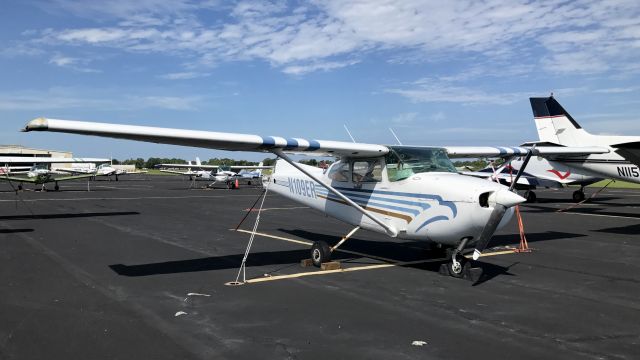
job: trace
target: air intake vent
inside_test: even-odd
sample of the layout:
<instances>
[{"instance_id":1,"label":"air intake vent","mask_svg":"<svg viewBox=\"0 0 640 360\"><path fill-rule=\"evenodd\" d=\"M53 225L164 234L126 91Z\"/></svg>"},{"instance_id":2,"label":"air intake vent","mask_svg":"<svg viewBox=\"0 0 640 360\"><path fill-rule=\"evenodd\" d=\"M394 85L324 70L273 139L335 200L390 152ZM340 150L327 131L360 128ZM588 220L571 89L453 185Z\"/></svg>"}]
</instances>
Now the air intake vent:
<instances>
[{"instance_id":1,"label":"air intake vent","mask_svg":"<svg viewBox=\"0 0 640 360\"><path fill-rule=\"evenodd\" d=\"M479 203L481 207L488 208L489 206L488 200L490 195L493 193L491 192L484 192L486 193L482 193L479 197Z\"/></svg>"}]
</instances>

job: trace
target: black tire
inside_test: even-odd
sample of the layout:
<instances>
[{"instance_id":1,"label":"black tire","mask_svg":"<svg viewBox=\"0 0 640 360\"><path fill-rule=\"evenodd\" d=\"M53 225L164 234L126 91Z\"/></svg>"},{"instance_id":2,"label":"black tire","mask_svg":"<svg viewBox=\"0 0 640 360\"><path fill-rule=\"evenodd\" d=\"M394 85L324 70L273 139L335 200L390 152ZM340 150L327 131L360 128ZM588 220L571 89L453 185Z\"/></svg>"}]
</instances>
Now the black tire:
<instances>
[{"instance_id":1,"label":"black tire","mask_svg":"<svg viewBox=\"0 0 640 360\"><path fill-rule=\"evenodd\" d=\"M59 191L59 186L57 183L54 187L55 192L56 191Z\"/></svg>"},{"instance_id":2,"label":"black tire","mask_svg":"<svg viewBox=\"0 0 640 360\"><path fill-rule=\"evenodd\" d=\"M331 252L330 248L326 242L322 241L315 241L311 248L311 258L314 266L320 267L322 263L329 262L331 259Z\"/></svg>"},{"instance_id":3,"label":"black tire","mask_svg":"<svg viewBox=\"0 0 640 360\"><path fill-rule=\"evenodd\" d=\"M23 186L22 185L18 185L17 188L20 192L21 191L23 190Z\"/></svg>"},{"instance_id":4,"label":"black tire","mask_svg":"<svg viewBox=\"0 0 640 360\"><path fill-rule=\"evenodd\" d=\"M585 195L583 191L578 190L573 193L573 199L575 202L579 202L584 200L585 199Z\"/></svg>"},{"instance_id":5,"label":"black tire","mask_svg":"<svg viewBox=\"0 0 640 360\"><path fill-rule=\"evenodd\" d=\"M537 201L537 197L535 193L536 192L531 191L527 191L525 194L527 204L528 203L534 203Z\"/></svg>"},{"instance_id":6,"label":"black tire","mask_svg":"<svg viewBox=\"0 0 640 360\"><path fill-rule=\"evenodd\" d=\"M251 181L248 181L247 184L249 186L251 186L252 185Z\"/></svg>"},{"instance_id":7,"label":"black tire","mask_svg":"<svg viewBox=\"0 0 640 360\"><path fill-rule=\"evenodd\" d=\"M466 275L465 274L469 272L470 264L468 260L463 256L459 256L458 259L459 264L460 262L460 269L454 269L452 260L450 261L448 265L449 273L452 277L458 278L462 278ZM459 270L460 271L455 271L455 270Z\"/></svg>"}]
</instances>

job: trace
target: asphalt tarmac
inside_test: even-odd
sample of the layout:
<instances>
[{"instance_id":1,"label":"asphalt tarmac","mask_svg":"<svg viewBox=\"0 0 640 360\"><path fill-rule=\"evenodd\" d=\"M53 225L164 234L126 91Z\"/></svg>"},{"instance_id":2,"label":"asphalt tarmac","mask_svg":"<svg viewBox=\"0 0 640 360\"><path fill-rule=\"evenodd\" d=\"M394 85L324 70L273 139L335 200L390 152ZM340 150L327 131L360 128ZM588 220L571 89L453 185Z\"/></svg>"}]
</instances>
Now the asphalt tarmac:
<instances>
[{"instance_id":1,"label":"asphalt tarmac","mask_svg":"<svg viewBox=\"0 0 640 360\"><path fill-rule=\"evenodd\" d=\"M515 220L492 238L494 255L480 258L486 273L477 284L437 274L440 262L427 251L424 243L396 240L363 230L355 234L337 255L346 271L323 272L300 266L300 260L310 257L308 242L321 239L333 244L351 227L276 195L268 195L246 269L247 285L225 286L236 278L250 234L233 230L262 190L188 189L190 183L177 177L143 176L136 178L92 182L88 193L86 181L61 183L60 192L23 191L18 198L7 184L0 184L0 359L479 359L638 359L640 352L640 191L606 189L590 202L564 212L555 211L572 205L571 191L537 191L539 202L521 207L531 253L513 253L507 250L520 244ZM255 211L240 228L249 231L255 220Z\"/></svg>"}]
</instances>

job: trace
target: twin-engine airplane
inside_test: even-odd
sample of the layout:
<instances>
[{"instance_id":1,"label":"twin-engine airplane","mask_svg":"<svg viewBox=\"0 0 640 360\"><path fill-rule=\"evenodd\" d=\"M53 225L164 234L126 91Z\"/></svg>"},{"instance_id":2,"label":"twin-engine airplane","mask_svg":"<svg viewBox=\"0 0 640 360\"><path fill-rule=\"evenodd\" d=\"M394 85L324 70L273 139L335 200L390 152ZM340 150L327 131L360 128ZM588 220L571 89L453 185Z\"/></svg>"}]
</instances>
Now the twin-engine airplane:
<instances>
[{"instance_id":1,"label":"twin-engine airplane","mask_svg":"<svg viewBox=\"0 0 640 360\"><path fill-rule=\"evenodd\" d=\"M68 173L59 171L49 169L51 164L68 163L95 163L108 162L108 159L94 158L69 158L47 157L26 157L0 157L0 164L5 164L5 168L10 168L10 164L26 164L30 163L34 164L25 171L21 171L16 174L25 174L27 177L10 175L10 172L6 172L0 177L0 181L14 182L18 183L17 190L23 190L23 183L31 183L37 185L41 185L42 190L46 190L45 184L50 183L55 183L54 188L57 192L59 188L58 182L60 182L92 177L94 174L70 176L54 176Z\"/></svg>"},{"instance_id":2,"label":"twin-engine airplane","mask_svg":"<svg viewBox=\"0 0 640 360\"><path fill-rule=\"evenodd\" d=\"M455 147L393 146L358 143L213 132L38 118L29 122L23 131L47 131L71 133L234 151L271 152L279 157L270 180L270 188L277 193L306 205L352 225L398 238L433 242L451 249L447 267L451 276L460 277L470 274L471 265L461 252L469 246L475 246L472 259L477 260L488 244L495 231L506 224L513 214L513 206L526 200L501 184L458 174L447 154L461 157L526 156L528 161L532 155L549 156L556 155L579 156L595 153L606 153L607 149L588 147ZM339 159L326 170L294 162L287 153L303 153L321 156L333 156ZM311 257L316 267L330 259L332 253L342 242L333 247L321 241L316 241L311 248Z\"/></svg>"},{"instance_id":3,"label":"twin-engine airplane","mask_svg":"<svg viewBox=\"0 0 640 360\"><path fill-rule=\"evenodd\" d=\"M609 150L605 153L569 157L563 154L559 154L548 158L553 167L565 172L571 170L585 175L622 180L636 183L640 183L640 136L623 136L593 135L584 130L553 96L545 98L530 98L531 105L540 142L536 143L537 148L548 146L554 147L561 146L571 147L580 146L595 146ZM528 146L534 143L527 143L522 146Z\"/></svg>"},{"instance_id":4,"label":"twin-engine airplane","mask_svg":"<svg viewBox=\"0 0 640 360\"><path fill-rule=\"evenodd\" d=\"M538 199L534 190L540 188L560 189L570 185L581 187L573 192L573 200L578 202L585 199L584 187L594 183L603 179L597 177L580 174L565 166L558 164L554 167L549 161L541 157L535 157L527 164L526 169L519 178L515 186L515 190L525 190L524 196L528 202L534 202ZM489 166L478 171L461 171L462 174L483 178L502 183L503 185L510 186L520 170L523 168L524 158L519 157L496 168Z\"/></svg>"}]
</instances>

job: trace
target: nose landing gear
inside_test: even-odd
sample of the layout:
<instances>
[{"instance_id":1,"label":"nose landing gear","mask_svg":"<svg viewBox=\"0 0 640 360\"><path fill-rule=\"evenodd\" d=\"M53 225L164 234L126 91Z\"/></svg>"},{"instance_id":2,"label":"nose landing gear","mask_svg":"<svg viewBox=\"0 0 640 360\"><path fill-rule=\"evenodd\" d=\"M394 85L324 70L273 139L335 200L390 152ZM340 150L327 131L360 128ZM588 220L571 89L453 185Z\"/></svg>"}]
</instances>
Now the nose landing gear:
<instances>
[{"instance_id":1,"label":"nose landing gear","mask_svg":"<svg viewBox=\"0 0 640 360\"><path fill-rule=\"evenodd\" d=\"M441 265L440 270L440 274L468 280L475 282L479 279L482 274L482 269L472 267L472 260L468 259L462 255L462 252L466 247L471 238L463 238L457 248L451 248L447 249L447 262Z\"/></svg>"}]
</instances>

